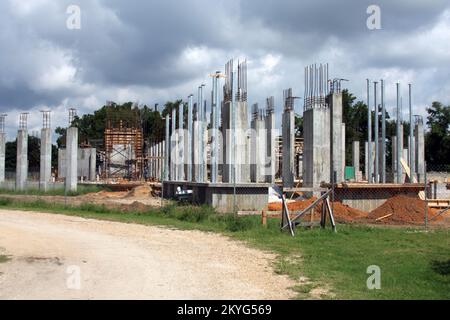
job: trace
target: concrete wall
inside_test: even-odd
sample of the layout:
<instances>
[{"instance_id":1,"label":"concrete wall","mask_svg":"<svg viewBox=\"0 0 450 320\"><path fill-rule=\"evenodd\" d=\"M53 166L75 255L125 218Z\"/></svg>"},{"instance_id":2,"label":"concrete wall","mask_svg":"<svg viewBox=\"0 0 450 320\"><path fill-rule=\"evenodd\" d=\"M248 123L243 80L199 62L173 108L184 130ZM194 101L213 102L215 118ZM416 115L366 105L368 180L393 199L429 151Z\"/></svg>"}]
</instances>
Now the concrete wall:
<instances>
[{"instance_id":1,"label":"concrete wall","mask_svg":"<svg viewBox=\"0 0 450 320\"><path fill-rule=\"evenodd\" d=\"M269 199L269 184L240 184L236 186L236 198L234 195L234 184L188 183L165 182L164 185L164 196L169 199L173 198L175 195L177 187L193 191L193 201L198 204L205 204L214 207L219 213L233 213L235 208L235 203L237 211L259 211L264 209L267 207Z\"/></svg>"}]
</instances>

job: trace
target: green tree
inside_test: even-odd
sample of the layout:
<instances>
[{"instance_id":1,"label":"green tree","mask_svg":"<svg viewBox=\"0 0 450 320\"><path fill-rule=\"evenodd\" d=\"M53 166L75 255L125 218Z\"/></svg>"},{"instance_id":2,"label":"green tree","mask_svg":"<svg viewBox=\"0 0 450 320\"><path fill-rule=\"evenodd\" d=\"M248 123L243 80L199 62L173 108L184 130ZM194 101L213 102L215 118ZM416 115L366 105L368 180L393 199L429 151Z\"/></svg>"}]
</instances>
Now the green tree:
<instances>
[{"instance_id":1,"label":"green tree","mask_svg":"<svg viewBox=\"0 0 450 320\"><path fill-rule=\"evenodd\" d=\"M450 106L445 106L439 102L433 102L431 107L427 109L428 116L427 120L427 124L430 130L426 135L426 159L429 165L450 165Z\"/></svg>"}]
</instances>

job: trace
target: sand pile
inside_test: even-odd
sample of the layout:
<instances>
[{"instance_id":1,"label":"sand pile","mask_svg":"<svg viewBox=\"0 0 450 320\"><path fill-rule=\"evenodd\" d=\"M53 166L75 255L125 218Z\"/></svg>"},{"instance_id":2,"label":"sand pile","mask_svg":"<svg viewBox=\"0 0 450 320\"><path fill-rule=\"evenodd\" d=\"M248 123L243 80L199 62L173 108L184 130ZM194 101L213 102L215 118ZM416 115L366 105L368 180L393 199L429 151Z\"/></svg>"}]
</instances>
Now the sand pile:
<instances>
[{"instance_id":1,"label":"sand pile","mask_svg":"<svg viewBox=\"0 0 450 320\"><path fill-rule=\"evenodd\" d=\"M148 185L144 185L136 187L127 194L126 198L145 198L152 197L152 192L153 192L152 188Z\"/></svg>"},{"instance_id":2,"label":"sand pile","mask_svg":"<svg viewBox=\"0 0 450 320\"><path fill-rule=\"evenodd\" d=\"M417 198L400 195L390 199L380 207L370 213L369 214L369 220L375 220L383 217L387 217L378 223L391 224L400 224L404 223L411 224L423 224L425 220L425 202ZM437 210L433 209L429 209L429 217L430 219L437 214ZM442 220L442 216L435 220L438 221Z\"/></svg>"}]
</instances>

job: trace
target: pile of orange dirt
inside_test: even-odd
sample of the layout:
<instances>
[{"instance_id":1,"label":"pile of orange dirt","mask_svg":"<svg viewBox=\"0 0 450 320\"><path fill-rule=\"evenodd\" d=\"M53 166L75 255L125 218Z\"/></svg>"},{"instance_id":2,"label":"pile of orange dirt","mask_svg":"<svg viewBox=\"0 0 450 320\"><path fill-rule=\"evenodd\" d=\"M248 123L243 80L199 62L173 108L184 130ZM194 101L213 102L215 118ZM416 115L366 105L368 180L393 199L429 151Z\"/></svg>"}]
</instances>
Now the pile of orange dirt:
<instances>
[{"instance_id":1,"label":"pile of orange dirt","mask_svg":"<svg viewBox=\"0 0 450 320\"><path fill-rule=\"evenodd\" d=\"M379 218L387 217L377 222L387 224L423 224L425 220L425 209L426 203L418 198L411 197L400 195L390 199L380 207L370 213L369 214L369 220L375 221ZM434 209L429 209L428 211L430 219L436 215L438 211ZM443 217L437 217L435 221L441 221Z\"/></svg>"},{"instance_id":2,"label":"pile of orange dirt","mask_svg":"<svg viewBox=\"0 0 450 320\"><path fill-rule=\"evenodd\" d=\"M316 201L317 200L316 196L306 200L300 201L296 201L290 202L287 204L289 212L290 211L301 211L305 209ZM268 207L268 211L282 211L282 204L281 202L277 203L270 203Z\"/></svg>"},{"instance_id":3,"label":"pile of orange dirt","mask_svg":"<svg viewBox=\"0 0 450 320\"><path fill-rule=\"evenodd\" d=\"M333 215L335 219L336 222L343 223L351 223L356 222L360 220L365 219L368 217L368 213L357 209L352 208L340 202L335 202L332 204L333 208ZM321 210L322 206L317 207Z\"/></svg>"},{"instance_id":4,"label":"pile of orange dirt","mask_svg":"<svg viewBox=\"0 0 450 320\"><path fill-rule=\"evenodd\" d=\"M354 222L358 220L367 218L368 214L365 212L355 209L354 209L339 202L335 202L333 206L335 221L342 223L349 223ZM307 200L288 203L288 208L291 212L295 212L302 211L315 202L318 199L314 197ZM269 206L269 211L282 211L282 203L270 203ZM318 204L315 211L315 220L320 220L320 216L322 211L322 204ZM309 213L304 216L305 221L311 218L311 216Z\"/></svg>"},{"instance_id":5,"label":"pile of orange dirt","mask_svg":"<svg viewBox=\"0 0 450 320\"><path fill-rule=\"evenodd\" d=\"M152 188L148 185L143 185L135 188L128 193L126 197L129 198L147 198L152 196L152 192L153 192Z\"/></svg>"}]
</instances>

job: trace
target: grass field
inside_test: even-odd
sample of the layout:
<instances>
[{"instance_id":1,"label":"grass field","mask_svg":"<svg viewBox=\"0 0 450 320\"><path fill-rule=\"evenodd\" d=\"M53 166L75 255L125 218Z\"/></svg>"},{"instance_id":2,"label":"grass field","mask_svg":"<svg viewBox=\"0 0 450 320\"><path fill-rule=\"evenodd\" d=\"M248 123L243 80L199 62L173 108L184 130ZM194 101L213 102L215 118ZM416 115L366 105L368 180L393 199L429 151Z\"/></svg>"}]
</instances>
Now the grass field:
<instances>
[{"instance_id":1,"label":"grass field","mask_svg":"<svg viewBox=\"0 0 450 320\"><path fill-rule=\"evenodd\" d=\"M43 190L35 189L31 188L25 191L19 191L2 188L0 188L0 194L9 195L22 195L45 196L66 196L65 191L63 187L59 188L51 189L46 192L42 191ZM101 191L103 189L96 186L87 186L78 186L77 192L67 192L67 196L71 197L78 196Z\"/></svg>"},{"instance_id":2,"label":"grass field","mask_svg":"<svg viewBox=\"0 0 450 320\"><path fill-rule=\"evenodd\" d=\"M340 299L450 299L450 230L434 230L427 232L421 229L397 228L385 228L343 225L338 225L338 233L334 233L329 229L300 230L295 238L280 232L278 220L269 220L268 228L262 227L259 217L244 217L224 216L216 214L213 209L206 207L180 207L170 206L160 209L152 209L145 213L124 213L109 210L102 206L86 205L76 208L69 208L40 201L33 203L18 203L8 199L0 199L0 208L50 212L96 219L148 225L162 225L182 229L193 229L223 233L235 239L243 241L255 247L277 253L279 257L275 266L276 272L289 275L299 283L295 289L298 293L298 298L309 298L312 292L322 292L323 298ZM369 290L366 284L368 277L367 268L373 264L381 268L381 290Z\"/></svg>"}]
</instances>

